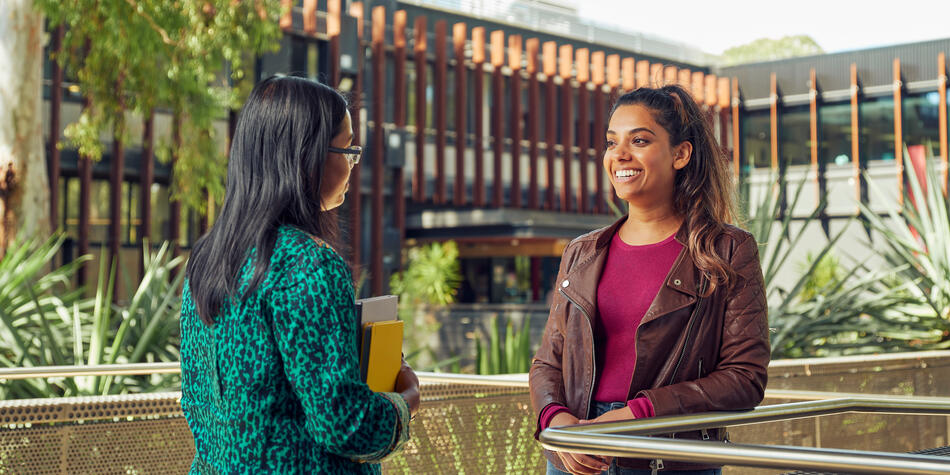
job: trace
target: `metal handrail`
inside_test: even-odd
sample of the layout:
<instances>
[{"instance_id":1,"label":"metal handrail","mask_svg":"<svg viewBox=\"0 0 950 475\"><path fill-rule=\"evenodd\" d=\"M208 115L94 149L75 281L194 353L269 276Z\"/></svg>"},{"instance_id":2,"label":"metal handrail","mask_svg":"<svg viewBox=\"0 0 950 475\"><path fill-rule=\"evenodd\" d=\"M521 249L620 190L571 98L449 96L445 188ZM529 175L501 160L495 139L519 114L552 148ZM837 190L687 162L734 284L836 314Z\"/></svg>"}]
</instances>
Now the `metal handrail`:
<instances>
[{"instance_id":1,"label":"metal handrail","mask_svg":"<svg viewBox=\"0 0 950 475\"><path fill-rule=\"evenodd\" d=\"M544 447L551 450L624 457L672 460L769 468L826 471L841 471L855 473L925 474L950 473L950 459L938 456L819 448L760 445L650 437L652 435L811 417L849 412L862 412L928 415L950 415L950 398L874 396L851 397L763 406L747 411L731 412L713 412L550 428L541 432L539 439ZM812 397L822 393L804 392Z\"/></svg>"},{"instance_id":2,"label":"metal handrail","mask_svg":"<svg viewBox=\"0 0 950 475\"><path fill-rule=\"evenodd\" d=\"M765 397L807 401L759 407L749 411L733 412L717 412L652 418L629 421L549 428L540 434L540 442L547 449L615 456L663 459L781 469L805 469L859 473L920 474L950 473L950 460L936 456L817 448L742 444L650 437L650 435L818 416L848 412L950 415L950 398L878 396L778 389L765 391ZM0 368L0 380L89 376L171 374L180 373L180 363L176 362L101 365ZM528 374L496 375L471 375L417 372L422 384L466 384L528 388Z\"/></svg>"},{"instance_id":3,"label":"metal handrail","mask_svg":"<svg viewBox=\"0 0 950 475\"><path fill-rule=\"evenodd\" d=\"M180 362L157 362L151 363L109 364L101 365L75 365L53 366L6 368L0 368L0 380L39 379L91 376L173 374L181 373ZM485 386L528 387L527 374L483 375L473 375L446 373L416 372L421 382L428 384L465 384Z\"/></svg>"}]
</instances>

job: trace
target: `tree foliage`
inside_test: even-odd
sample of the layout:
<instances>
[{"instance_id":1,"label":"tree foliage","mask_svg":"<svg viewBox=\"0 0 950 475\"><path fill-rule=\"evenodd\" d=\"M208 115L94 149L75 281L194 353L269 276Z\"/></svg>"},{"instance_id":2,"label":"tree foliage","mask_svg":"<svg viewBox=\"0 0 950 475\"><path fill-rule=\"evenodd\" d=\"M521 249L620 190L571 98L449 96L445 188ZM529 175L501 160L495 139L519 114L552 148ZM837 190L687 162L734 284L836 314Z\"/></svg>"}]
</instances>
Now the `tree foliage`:
<instances>
[{"instance_id":1,"label":"tree foliage","mask_svg":"<svg viewBox=\"0 0 950 475\"><path fill-rule=\"evenodd\" d=\"M764 38L757 39L749 43L733 47L726 50L722 53L723 64L727 66L744 63L775 60L794 57L823 54L824 50L814 39L807 35L783 36L778 39Z\"/></svg>"},{"instance_id":2,"label":"tree foliage","mask_svg":"<svg viewBox=\"0 0 950 475\"><path fill-rule=\"evenodd\" d=\"M101 135L110 133L125 138L125 111L148 117L157 107L170 109L180 142L167 139L159 142L157 151L160 158L165 160L174 155L175 196L192 208L201 209L206 203L205 192L217 197L223 196L226 159L214 145L223 138L214 136L213 121L227 113L228 107L236 107L252 85L247 72L257 54L277 48L280 36L279 19L281 12L280 1L265 0L36 0L36 5L48 16L51 28L61 24L67 26L62 51L55 59L64 66L69 77L78 83L89 104L77 122L66 126L66 140L83 154L97 160L102 154Z\"/></svg>"}]
</instances>

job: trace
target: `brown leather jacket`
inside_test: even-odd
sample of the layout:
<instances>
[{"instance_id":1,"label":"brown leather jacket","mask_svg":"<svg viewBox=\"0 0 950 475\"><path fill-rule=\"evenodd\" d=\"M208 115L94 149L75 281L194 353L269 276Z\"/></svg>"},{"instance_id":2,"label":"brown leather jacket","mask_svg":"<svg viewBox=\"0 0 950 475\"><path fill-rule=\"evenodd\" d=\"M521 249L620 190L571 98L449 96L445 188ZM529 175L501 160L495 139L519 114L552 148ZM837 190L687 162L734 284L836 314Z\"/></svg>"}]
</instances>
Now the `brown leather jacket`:
<instances>
[{"instance_id":1,"label":"brown leather jacket","mask_svg":"<svg viewBox=\"0 0 950 475\"><path fill-rule=\"evenodd\" d=\"M719 287L708 297L700 299L701 274L686 252L687 231L685 225L674 236L684 247L639 326L636 336L636 364L627 399L645 395L652 402L656 416L752 408L761 402L766 384L770 350L767 321L767 303L756 243L751 234L729 225L716 239L715 249L737 272L737 280L730 290ZM556 282L556 288L541 345L532 362L529 378L532 403L536 416L549 404L564 405L579 419L591 417L592 397L597 373L593 335L597 317L597 288L612 237L626 218L612 225L576 238L565 248ZM726 431L718 429L674 434L677 438L710 438L722 441ZM680 470L705 469L713 466L666 461L663 468ZM620 466L626 468L646 468L653 462L640 459L620 459ZM557 456L546 450L546 455L559 469L565 469Z\"/></svg>"}]
</instances>

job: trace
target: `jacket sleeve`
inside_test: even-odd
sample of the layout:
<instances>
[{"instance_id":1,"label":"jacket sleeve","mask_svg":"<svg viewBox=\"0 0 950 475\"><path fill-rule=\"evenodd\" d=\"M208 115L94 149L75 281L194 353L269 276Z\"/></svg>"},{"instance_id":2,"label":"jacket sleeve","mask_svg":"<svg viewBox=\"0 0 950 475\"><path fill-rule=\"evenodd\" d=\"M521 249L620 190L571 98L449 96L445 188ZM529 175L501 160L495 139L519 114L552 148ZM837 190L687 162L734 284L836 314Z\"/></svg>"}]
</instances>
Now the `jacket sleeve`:
<instances>
[{"instance_id":1,"label":"jacket sleeve","mask_svg":"<svg viewBox=\"0 0 950 475\"><path fill-rule=\"evenodd\" d=\"M341 258L331 251L320 249L314 265L298 264L273 291L270 300L275 336L283 361L285 375L302 404L306 419L305 426L315 441L329 452L356 460L374 462L397 450L409 437L408 425L410 417L407 403L399 393L375 393L360 380L356 332L357 328L353 291L347 268Z\"/></svg>"},{"instance_id":2,"label":"jacket sleeve","mask_svg":"<svg viewBox=\"0 0 950 475\"><path fill-rule=\"evenodd\" d=\"M571 255L571 246L568 246L562 256L558 274L555 283L549 316L546 323L541 344L534 357L529 372L529 386L532 405L536 418L536 430L534 435L536 439L541 429L541 415L545 408L553 404L567 407L561 363L562 350L564 343L564 332L560 326L561 322L560 315L567 310L563 307L568 303L557 293L557 284L563 280L570 267Z\"/></svg>"},{"instance_id":3,"label":"jacket sleeve","mask_svg":"<svg viewBox=\"0 0 950 475\"><path fill-rule=\"evenodd\" d=\"M731 263L737 275L737 280L725 298L722 334L718 365L706 376L696 380L681 382L655 389L641 391L636 395L648 397L653 404L656 416L724 410L741 410L753 408L762 401L767 380L767 368L770 358L770 346L768 333L767 306L764 283L756 243L750 234L743 241L735 245Z\"/></svg>"}]
</instances>

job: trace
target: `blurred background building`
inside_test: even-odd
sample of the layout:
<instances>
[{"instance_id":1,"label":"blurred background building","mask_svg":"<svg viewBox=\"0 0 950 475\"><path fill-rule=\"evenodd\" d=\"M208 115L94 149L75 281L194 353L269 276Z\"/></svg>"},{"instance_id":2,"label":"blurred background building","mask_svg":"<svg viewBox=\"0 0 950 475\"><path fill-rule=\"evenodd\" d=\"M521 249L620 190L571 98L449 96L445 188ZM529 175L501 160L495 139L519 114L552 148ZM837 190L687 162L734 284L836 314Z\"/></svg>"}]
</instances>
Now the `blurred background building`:
<instances>
[{"instance_id":1,"label":"blurred background building","mask_svg":"<svg viewBox=\"0 0 950 475\"><path fill-rule=\"evenodd\" d=\"M947 66L950 39L725 67L697 47L581 20L574 1L392 1L294 0L289 15L281 20L284 34L279 51L256 59L256 79L277 73L305 75L345 90L359 109L358 140L366 149L342 213L347 217L351 260L366 273L363 295L386 293L390 274L402 266L406 246L452 239L459 244L463 281L458 298L461 303L545 303L565 244L572 238L613 221L623 207L614 199L601 167L606 111L618 93L642 86L679 82L701 103L740 182L743 198L752 201L783 175L792 188L804 179L802 199L784 211L805 218L824 197L829 204L814 232L816 239L846 224L862 202L881 212L901 193L901 175L929 158L943 165L943 184L947 184ZM184 211L169 196L171 169L154 151L176 139L170 113L159 111L152 122L129 116L123 171L112 170L110 137L104 136L106 155L83 175L75 149L53 150L65 126L78 118L83 102L77 86L48 60L44 97L56 223L70 234L64 260L75 258L78 242L87 242L92 250L108 243L111 228L120 227L120 272L138 272L142 240L173 240L184 253L209 225L207 217ZM215 128L225 155L237 115L223 110ZM121 189L121 220L110 220L110 192ZM883 196L870 191L869 179L885 191Z\"/></svg>"}]
</instances>

